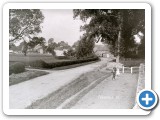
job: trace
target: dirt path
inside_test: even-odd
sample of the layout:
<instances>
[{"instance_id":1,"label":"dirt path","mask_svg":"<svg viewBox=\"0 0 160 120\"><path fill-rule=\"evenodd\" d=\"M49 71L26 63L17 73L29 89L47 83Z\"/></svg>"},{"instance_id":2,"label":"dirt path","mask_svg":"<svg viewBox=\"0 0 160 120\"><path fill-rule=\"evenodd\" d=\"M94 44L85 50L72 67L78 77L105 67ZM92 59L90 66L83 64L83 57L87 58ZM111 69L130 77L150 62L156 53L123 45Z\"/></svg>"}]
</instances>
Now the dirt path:
<instances>
[{"instance_id":1,"label":"dirt path","mask_svg":"<svg viewBox=\"0 0 160 120\"><path fill-rule=\"evenodd\" d=\"M102 61L101 61L87 65L75 68L63 70L54 71L50 74L43 76L35 78L31 80L20 83L9 87L9 107L12 109L26 108L27 107L39 99L41 99L52 93L60 88L65 86L70 83L76 79L81 75L87 72L92 71L96 69L99 69L99 67L106 65L107 61L106 59L102 59Z\"/></svg>"},{"instance_id":2,"label":"dirt path","mask_svg":"<svg viewBox=\"0 0 160 120\"><path fill-rule=\"evenodd\" d=\"M133 108L135 100L136 90L138 76L137 74L133 74L125 73L126 74L122 74L117 78L118 79L113 81L111 77L108 78L103 81L92 90L89 92L73 106L68 106L68 108L77 109L129 109Z\"/></svg>"}]
</instances>

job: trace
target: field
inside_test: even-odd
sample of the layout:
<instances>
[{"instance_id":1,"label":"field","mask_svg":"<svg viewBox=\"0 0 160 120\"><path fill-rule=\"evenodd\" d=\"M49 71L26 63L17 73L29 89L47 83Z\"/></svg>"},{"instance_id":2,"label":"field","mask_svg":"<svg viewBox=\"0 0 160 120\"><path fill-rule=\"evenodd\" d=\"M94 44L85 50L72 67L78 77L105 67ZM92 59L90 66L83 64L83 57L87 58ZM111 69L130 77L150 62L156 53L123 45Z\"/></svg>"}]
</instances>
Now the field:
<instances>
[{"instance_id":1,"label":"field","mask_svg":"<svg viewBox=\"0 0 160 120\"><path fill-rule=\"evenodd\" d=\"M37 60L42 60L46 62L46 63L50 63L64 61L69 61L69 59L60 59L56 58L51 55L47 55L37 54L29 54L26 56L25 56L22 54L11 54L10 53L9 58L10 65L16 62L25 62L23 63Z\"/></svg>"}]
</instances>

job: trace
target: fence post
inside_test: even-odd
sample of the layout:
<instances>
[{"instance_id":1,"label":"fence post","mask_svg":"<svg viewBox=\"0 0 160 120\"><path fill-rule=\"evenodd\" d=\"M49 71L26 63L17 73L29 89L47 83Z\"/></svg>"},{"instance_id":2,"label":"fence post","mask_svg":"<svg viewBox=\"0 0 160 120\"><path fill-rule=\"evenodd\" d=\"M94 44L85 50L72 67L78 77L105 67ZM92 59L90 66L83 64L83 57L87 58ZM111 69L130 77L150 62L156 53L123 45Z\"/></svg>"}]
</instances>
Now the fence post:
<instances>
[{"instance_id":1,"label":"fence post","mask_svg":"<svg viewBox=\"0 0 160 120\"><path fill-rule=\"evenodd\" d=\"M123 67L123 74L124 72L124 65Z\"/></svg>"},{"instance_id":2,"label":"fence post","mask_svg":"<svg viewBox=\"0 0 160 120\"><path fill-rule=\"evenodd\" d=\"M132 73L132 66L131 68L131 75Z\"/></svg>"}]
</instances>

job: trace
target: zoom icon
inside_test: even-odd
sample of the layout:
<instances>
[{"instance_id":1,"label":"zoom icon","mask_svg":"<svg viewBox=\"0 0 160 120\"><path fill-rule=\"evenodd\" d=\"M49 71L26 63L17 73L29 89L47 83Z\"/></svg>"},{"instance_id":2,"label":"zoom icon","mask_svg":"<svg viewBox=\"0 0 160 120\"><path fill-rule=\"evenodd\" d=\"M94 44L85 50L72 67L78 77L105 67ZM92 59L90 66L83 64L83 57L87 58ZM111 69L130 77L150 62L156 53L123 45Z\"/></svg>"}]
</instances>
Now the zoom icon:
<instances>
[{"instance_id":1,"label":"zoom icon","mask_svg":"<svg viewBox=\"0 0 160 120\"><path fill-rule=\"evenodd\" d=\"M158 101L158 98L156 93L152 90L143 90L139 92L137 98L137 102L140 107L145 110L149 110L153 109L156 105Z\"/></svg>"}]
</instances>

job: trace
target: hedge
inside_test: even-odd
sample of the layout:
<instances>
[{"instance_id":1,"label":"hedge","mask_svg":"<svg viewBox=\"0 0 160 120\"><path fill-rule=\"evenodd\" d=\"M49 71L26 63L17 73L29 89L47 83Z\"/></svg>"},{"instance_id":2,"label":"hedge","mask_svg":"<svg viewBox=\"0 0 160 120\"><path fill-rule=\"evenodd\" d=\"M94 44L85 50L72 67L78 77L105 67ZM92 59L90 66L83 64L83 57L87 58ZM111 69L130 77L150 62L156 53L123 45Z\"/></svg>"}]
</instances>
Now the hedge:
<instances>
[{"instance_id":1,"label":"hedge","mask_svg":"<svg viewBox=\"0 0 160 120\"><path fill-rule=\"evenodd\" d=\"M57 56L54 58L59 59L69 59L69 57L65 56Z\"/></svg>"},{"instance_id":2,"label":"hedge","mask_svg":"<svg viewBox=\"0 0 160 120\"><path fill-rule=\"evenodd\" d=\"M36 68L46 68L51 69L56 67L60 67L70 65L82 63L87 62L99 60L99 58L97 57L93 57L95 58L83 59L76 60L64 61L49 63L47 63L42 60L38 60L27 63L27 67L28 66Z\"/></svg>"},{"instance_id":3,"label":"hedge","mask_svg":"<svg viewBox=\"0 0 160 120\"><path fill-rule=\"evenodd\" d=\"M34 60L36 61L31 61L25 64L28 65L26 66L37 68L48 68L49 67L47 63L42 60Z\"/></svg>"},{"instance_id":4,"label":"hedge","mask_svg":"<svg viewBox=\"0 0 160 120\"><path fill-rule=\"evenodd\" d=\"M14 73L15 74L20 73L25 71L25 65L24 64L20 62L17 62L9 66L9 75L13 74Z\"/></svg>"}]
</instances>

